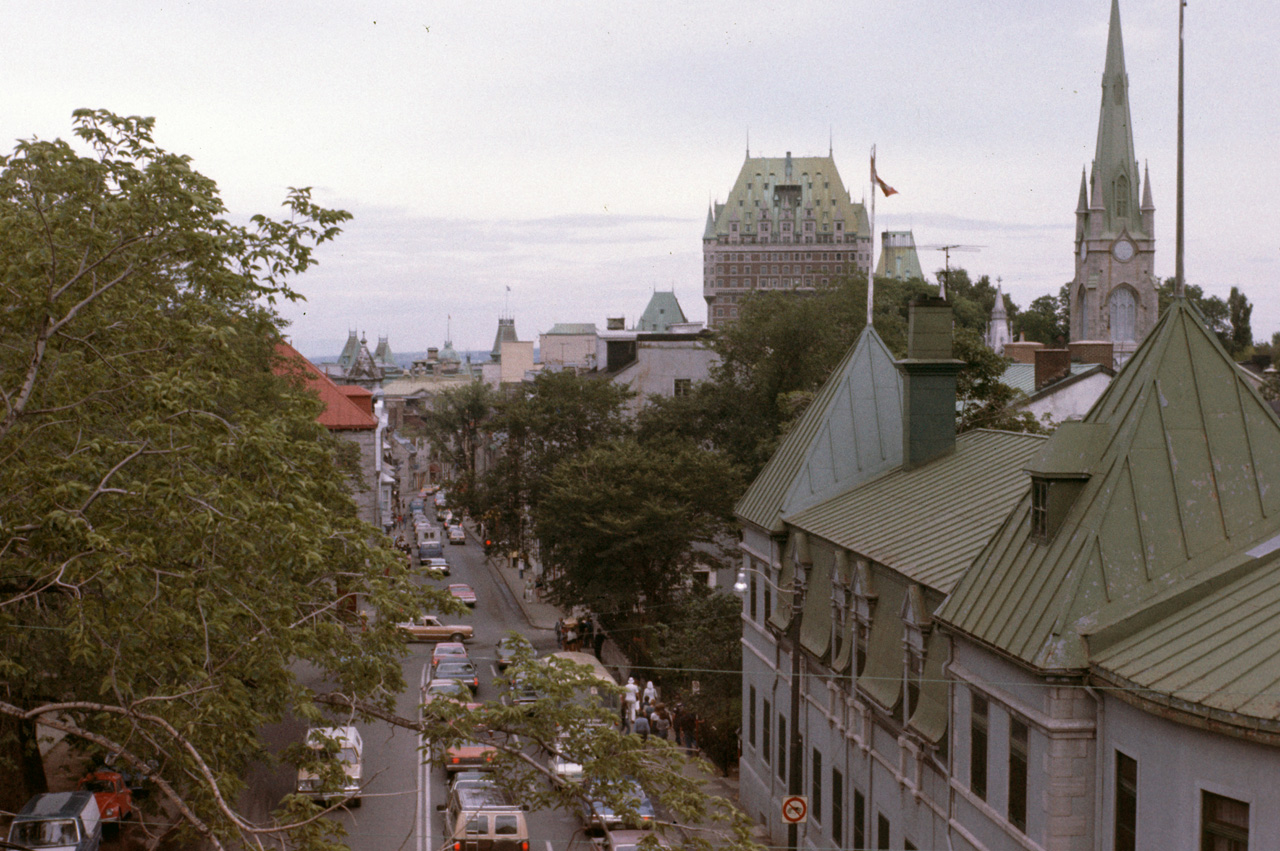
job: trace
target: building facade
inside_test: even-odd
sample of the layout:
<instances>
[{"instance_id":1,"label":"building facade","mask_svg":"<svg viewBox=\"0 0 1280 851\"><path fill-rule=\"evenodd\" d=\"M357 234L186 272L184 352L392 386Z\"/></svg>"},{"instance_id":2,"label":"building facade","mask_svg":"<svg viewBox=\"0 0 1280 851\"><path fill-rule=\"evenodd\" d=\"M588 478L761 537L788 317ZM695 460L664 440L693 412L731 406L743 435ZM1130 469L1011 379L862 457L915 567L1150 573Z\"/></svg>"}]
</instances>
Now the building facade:
<instances>
[{"instance_id":1,"label":"building facade","mask_svg":"<svg viewBox=\"0 0 1280 851\"><path fill-rule=\"evenodd\" d=\"M1154 208L1149 175L1140 174L1134 148L1118 1L1113 0L1102 86L1101 106L1095 154L1088 176L1082 173L1076 216L1075 251L1075 274L1070 286L1070 339L1112 341L1117 364L1124 361L1156 323L1159 308L1154 270Z\"/></svg>"},{"instance_id":2,"label":"building facade","mask_svg":"<svg viewBox=\"0 0 1280 851\"><path fill-rule=\"evenodd\" d=\"M875 274L879 277L887 277L898 280L924 279L912 231L882 231L882 243L880 257L877 263Z\"/></svg>"},{"instance_id":3,"label":"building facade","mask_svg":"<svg viewBox=\"0 0 1280 851\"><path fill-rule=\"evenodd\" d=\"M713 328L736 318L740 302L749 293L762 290L811 291L845 275L866 274L870 266L871 238L865 207L854 202L842 182L832 156L793 158L788 151L784 158L747 157L725 203L716 203L709 209L703 237L704 267L703 295L707 303L708 326Z\"/></svg>"}]
</instances>

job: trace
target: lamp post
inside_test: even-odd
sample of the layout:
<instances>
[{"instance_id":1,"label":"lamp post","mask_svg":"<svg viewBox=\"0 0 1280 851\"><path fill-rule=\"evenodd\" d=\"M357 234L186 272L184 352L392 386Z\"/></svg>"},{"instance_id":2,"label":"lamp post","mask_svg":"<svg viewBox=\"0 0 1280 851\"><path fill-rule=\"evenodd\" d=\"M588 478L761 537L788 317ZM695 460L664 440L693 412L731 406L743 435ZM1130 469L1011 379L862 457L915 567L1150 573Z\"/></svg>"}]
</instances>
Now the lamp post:
<instances>
[{"instance_id":1,"label":"lamp post","mask_svg":"<svg viewBox=\"0 0 1280 851\"><path fill-rule=\"evenodd\" d=\"M790 725L788 743L788 796L800 796L803 790L803 757L800 731L802 656L800 647L801 621L806 581L806 571L798 547L793 554L793 572L791 610L791 618L788 628L788 637L791 644ZM788 848L792 851L799 851L799 824L788 823ZM733 588L739 595L747 590L746 572L749 568L741 568ZM764 576L765 581L778 590L777 586Z\"/></svg>"}]
</instances>

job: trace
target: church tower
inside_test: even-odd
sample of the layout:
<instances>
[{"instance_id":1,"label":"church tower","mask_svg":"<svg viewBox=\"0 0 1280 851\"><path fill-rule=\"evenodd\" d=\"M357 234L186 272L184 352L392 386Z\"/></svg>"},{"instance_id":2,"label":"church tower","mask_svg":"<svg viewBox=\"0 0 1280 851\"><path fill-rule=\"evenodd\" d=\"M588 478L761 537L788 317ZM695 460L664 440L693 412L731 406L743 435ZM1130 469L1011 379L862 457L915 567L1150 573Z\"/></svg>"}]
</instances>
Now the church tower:
<instances>
[{"instance_id":1,"label":"church tower","mask_svg":"<svg viewBox=\"0 0 1280 851\"><path fill-rule=\"evenodd\" d=\"M1070 287L1070 339L1112 341L1117 364L1125 361L1158 319L1158 302L1154 274L1154 208L1149 176L1142 173L1140 188L1139 167L1134 152L1118 0L1112 2L1095 158L1087 177L1083 172L1076 214L1075 275Z\"/></svg>"}]
</instances>

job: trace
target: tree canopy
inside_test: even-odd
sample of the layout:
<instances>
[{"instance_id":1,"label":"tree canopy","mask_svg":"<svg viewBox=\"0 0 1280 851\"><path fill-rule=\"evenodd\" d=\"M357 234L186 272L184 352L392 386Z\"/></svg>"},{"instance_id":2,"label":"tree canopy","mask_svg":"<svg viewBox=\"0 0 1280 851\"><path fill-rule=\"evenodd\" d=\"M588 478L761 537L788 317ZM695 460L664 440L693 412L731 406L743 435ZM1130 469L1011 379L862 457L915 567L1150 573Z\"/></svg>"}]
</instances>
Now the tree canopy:
<instances>
[{"instance_id":1,"label":"tree canopy","mask_svg":"<svg viewBox=\"0 0 1280 851\"><path fill-rule=\"evenodd\" d=\"M302 659L327 672L336 689L374 708L389 707L402 685L398 660L403 644L391 618L374 618L363 632L352 615L356 593L373 612L409 611L434 601L409 582L406 568L375 530L356 519L351 480L336 461L335 442L316 421L320 401L274 367L281 325L270 304L299 297L289 280L315 263L314 247L333 238L348 214L318 207L304 188L288 193L285 219L254 216L248 226L230 224L214 183L191 168L189 159L155 147L150 119L79 110L73 123L78 142L25 140L0 161L0 280L5 290L5 320L0 331L0 611L0 713L6 720L9 760L32 759L14 746L35 721L68 734L78 745L146 774L179 821L161 828L200 834L216 845L249 841L277 832L295 839L314 836L315 826L298 826L311 804L289 804L273 825L251 825L233 809L249 761L267 758L257 730L287 714L318 719L320 696L299 683L291 666ZM14 783L4 789L10 809L28 792Z\"/></svg>"}]
</instances>

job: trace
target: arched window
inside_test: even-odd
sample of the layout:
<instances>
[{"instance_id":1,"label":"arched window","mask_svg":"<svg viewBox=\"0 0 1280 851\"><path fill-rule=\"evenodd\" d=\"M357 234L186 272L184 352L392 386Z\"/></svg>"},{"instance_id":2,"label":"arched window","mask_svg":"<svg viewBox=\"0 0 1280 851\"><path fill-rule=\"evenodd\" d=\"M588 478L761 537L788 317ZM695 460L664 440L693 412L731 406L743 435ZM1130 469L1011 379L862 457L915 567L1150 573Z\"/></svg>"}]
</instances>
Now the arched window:
<instances>
[{"instance_id":1,"label":"arched window","mask_svg":"<svg viewBox=\"0 0 1280 851\"><path fill-rule=\"evenodd\" d=\"M1079 292L1077 303L1078 322L1077 335L1077 339L1086 340L1090 339L1089 330L1090 326L1089 319L1089 297L1088 290L1082 286Z\"/></svg>"},{"instance_id":2,"label":"arched window","mask_svg":"<svg viewBox=\"0 0 1280 851\"><path fill-rule=\"evenodd\" d=\"M1110 297L1110 308L1111 338L1113 342L1136 340L1136 301L1132 290L1128 287L1123 285L1114 289Z\"/></svg>"},{"instance_id":3,"label":"arched window","mask_svg":"<svg viewBox=\"0 0 1280 851\"><path fill-rule=\"evenodd\" d=\"M1128 218L1128 212L1129 188L1126 176L1120 175L1115 182L1115 203L1114 208L1115 216L1119 218Z\"/></svg>"}]
</instances>

